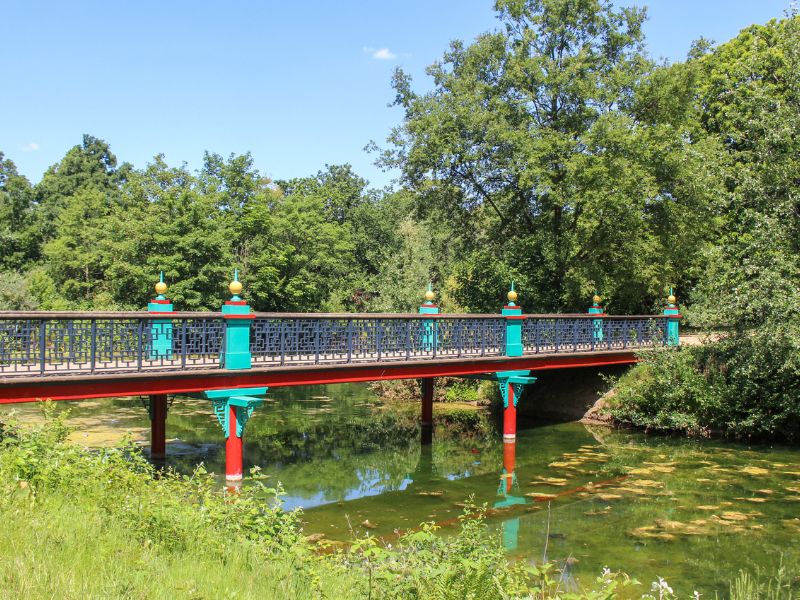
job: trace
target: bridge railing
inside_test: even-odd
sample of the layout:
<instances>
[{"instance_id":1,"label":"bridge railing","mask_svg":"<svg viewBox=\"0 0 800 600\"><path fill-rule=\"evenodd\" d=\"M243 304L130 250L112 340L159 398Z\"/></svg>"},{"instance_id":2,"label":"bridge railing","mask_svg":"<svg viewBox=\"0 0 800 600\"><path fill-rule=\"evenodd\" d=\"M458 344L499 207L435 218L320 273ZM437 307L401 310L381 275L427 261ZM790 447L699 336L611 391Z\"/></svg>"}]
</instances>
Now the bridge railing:
<instances>
[{"instance_id":1,"label":"bridge railing","mask_svg":"<svg viewBox=\"0 0 800 600\"><path fill-rule=\"evenodd\" d=\"M156 317L146 312L40 312L22 313L0 312L0 375L54 375L80 373L115 373L219 367L225 332L224 322L218 313L174 313L167 317ZM162 352L155 351L160 347L169 349Z\"/></svg>"},{"instance_id":2,"label":"bridge railing","mask_svg":"<svg viewBox=\"0 0 800 600\"><path fill-rule=\"evenodd\" d=\"M505 351L505 321L500 315L485 315L455 314L451 315L389 314L317 314L255 313L256 317L251 333L251 353L255 364L287 365L294 364L330 364L397 361L442 358L459 358L503 355Z\"/></svg>"},{"instance_id":3,"label":"bridge railing","mask_svg":"<svg viewBox=\"0 0 800 600\"><path fill-rule=\"evenodd\" d=\"M225 323L221 313L179 312L155 315L145 312L0 312L0 376L124 373L221 368L225 343ZM468 314L350 314L254 313L250 339L253 367L345 364L503 356L506 351L506 319L500 315ZM668 319L662 316L598 316L582 314L523 315L523 346L526 354L568 353L635 349L666 344Z\"/></svg>"},{"instance_id":4,"label":"bridge railing","mask_svg":"<svg viewBox=\"0 0 800 600\"><path fill-rule=\"evenodd\" d=\"M643 315L623 316L604 315L601 319L591 315L578 314L562 315L545 315L525 315L522 331L524 352L531 353L585 352L607 350L618 350L637 349L665 345L667 340L667 318L662 316Z\"/></svg>"}]
</instances>

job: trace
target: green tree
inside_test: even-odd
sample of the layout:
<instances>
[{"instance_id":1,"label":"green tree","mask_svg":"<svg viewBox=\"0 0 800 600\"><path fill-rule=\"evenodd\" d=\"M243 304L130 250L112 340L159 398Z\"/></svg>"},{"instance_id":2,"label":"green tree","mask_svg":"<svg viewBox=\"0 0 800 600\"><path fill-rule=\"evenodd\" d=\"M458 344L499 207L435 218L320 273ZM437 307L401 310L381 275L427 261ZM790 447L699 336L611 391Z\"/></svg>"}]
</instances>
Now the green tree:
<instances>
[{"instance_id":1,"label":"green tree","mask_svg":"<svg viewBox=\"0 0 800 600\"><path fill-rule=\"evenodd\" d=\"M403 182L419 194L420 202L435 207L443 218L471 224L456 231L465 239L466 264L457 270L469 274L487 251L502 271L517 272L525 306L531 310L583 309L595 286L611 298L617 311L649 309L662 293L665 283L674 281L685 264L686 248L664 252L685 242L689 229L682 206L704 204L714 183L712 174L706 174L707 151L680 128L664 126L653 132L653 124L636 119L635 93L654 69L642 49L643 10L631 8L614 9L611 2L596 0L501 0L495 3L503 29L479 36L471 46L455 41L442 60L428 68L436 87L426 94L413 93L409 76L399 69L395 75L396 103L405 109L405 122L390 135L390 148L380 158L383 165L401 167ZM467 282L455 283L455 292L468 304Z\"/></svg>"},{"instance_id":2,"label":"green tree","mask_svg":"<svg viewBox=\"0 0 800 600\"><path fill-rule=\"evenodd\" d=\"M26 267L38 257L39 247L36 224L37 217L32 203L33 197L31 186L28 180L18 172L14 163L0 152L0 249L0 269L20 270Z\"/></svg>"}]
</instances>

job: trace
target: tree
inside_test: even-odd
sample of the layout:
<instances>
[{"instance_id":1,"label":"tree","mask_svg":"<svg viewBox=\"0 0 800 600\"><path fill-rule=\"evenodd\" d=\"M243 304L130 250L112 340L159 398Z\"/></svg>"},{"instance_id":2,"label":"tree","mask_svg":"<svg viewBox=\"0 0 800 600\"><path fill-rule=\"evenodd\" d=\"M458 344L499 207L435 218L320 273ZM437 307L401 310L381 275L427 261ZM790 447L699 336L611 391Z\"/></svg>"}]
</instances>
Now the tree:
<instances>
[{"instance_id":1,"label":"tree","mask_svg":"<svg viewBox=\"0 0 800 600\"><path fill-rule=\"evenodd\" d=\"M80 191L95 190L108 194L117 194L120 184L124 182L132 168L127 162L118 168L116 156L112 153L108 143L85 133L81 144L70 149L59 163L50 167L34 189L34 198L41 215L40 223L42 227L41 236L45 241L55 234L55 223L61 211L68 205L71 198Z\"/></svg>"},{"instance_id":2,"label":"tree","mask_svg":"<svg viewBox=\"0 0 800 600\"><path fill-rule=\"evenodd\" d=\"M15 164L9 159L5 159L4 154L0 151L0 249L0 269L19 270L28 267L30 263L38 257L39 249L39 240L36 235L36 222L37 216L32 205L32 191L29 181L18 173Z\"/></svg>"},{"instance_id":3,"label":"tree","mask_svg":"<svg viewBox=\"0 0 800 600\"><path fill-rule=\"evenodd\" d=\"M471 46L455 41L443 59L428 69L436 88L424 95L412 92L410 78L400 69L395 74L396 103L405 109L405 121L390 137L391 148L382 154L382 164L401 168L404 183L417 192L422 203L438 207L443 216L473 222L463 237L474 239L466 259L474 264L487 249L509 271L518 271L526 307L532 310L582 309L596 286L613 299L616 310L649 309L669 280L676 278L676 267L664 261L664 248L683 240L670 238L683 216L679 211L659 208L675 202L675 195L690 194L693 202L703 201L690 186L681 190L675 183L704 163L704 152L695 152L688 168L659 172L665 153L673 162L694 143L678 129L660 131L667 138L653 148L654 134L633 113L635 92L653 69L642 48L643 10L632 8L613 9L611 2L596 0L500 0L496 4L503 30L479 36Z\"/></svg>"}]
</instances>

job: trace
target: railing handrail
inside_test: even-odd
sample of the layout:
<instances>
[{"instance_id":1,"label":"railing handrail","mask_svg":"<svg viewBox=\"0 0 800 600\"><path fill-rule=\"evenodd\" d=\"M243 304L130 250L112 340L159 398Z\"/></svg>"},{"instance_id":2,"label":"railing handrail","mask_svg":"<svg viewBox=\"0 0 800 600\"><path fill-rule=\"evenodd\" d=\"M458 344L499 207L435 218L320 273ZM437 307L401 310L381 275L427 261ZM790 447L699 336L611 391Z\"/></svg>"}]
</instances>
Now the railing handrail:
<instances>
[{"instance_id":1,"label":"railing handrail","mask_svg":"<svg viewBox=\"0 0 800 600\"><path fill-rule=\"evenodd\" d=\"M60 320L69 319L144 319L148 320L169 318L184 319L190 318L205 319L222 318L222 312L193 311L177 311L161 314L144 311L0 311L0 320L21 319L29 320L44 319ZM408 313L300 313L278 312L253 312L254 318L277 319L349 319L358 320L381 319L408 319L419 320L442 319L505 319L503 315L492 313L487 314L477 313L450 313L430 314ZM622 315L575 313L521 314L525 319L554 319L558 318L581 319L596 319L600 318L613 320L626 319L640 320L667 317L658 314L648 315Z\"/></svg>"},{"instance_id":2,"label":"railing handrail","mask_svg":"<svg viewBox=\"0 0 800 600\"><path fill-rule=\"evenodd\" d=\"M0 311L0 320L17 319L35 320L40 319L62 320L69 319L83 320L98 319L153 319L176 318L222 318L222 312L195 312L187 311L159 314L146 311Z\"/></svg>"}]
</instances>

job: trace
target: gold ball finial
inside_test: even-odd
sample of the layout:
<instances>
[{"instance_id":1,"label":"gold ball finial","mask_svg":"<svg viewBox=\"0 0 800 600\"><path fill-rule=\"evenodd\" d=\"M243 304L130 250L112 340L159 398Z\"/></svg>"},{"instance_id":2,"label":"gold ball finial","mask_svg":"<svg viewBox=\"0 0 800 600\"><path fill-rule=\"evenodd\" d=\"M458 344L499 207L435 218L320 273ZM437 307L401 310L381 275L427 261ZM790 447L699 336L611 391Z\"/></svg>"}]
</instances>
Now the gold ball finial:
<instances>
[{"instance_id":1,"label":"gold ball finial","mask_svg":"<svg viewBox=\"0 0 800 600\"><path fill-rule=\"evenodd\" d=\"M516 302L518 298L518 293L514 290L513 289L508 292L507 297L509 301L510 302Z\"/></svg>"},{"instance_id":2,"label":"gold ball finial","mask_svg":"<svg viewBox=\"0 0 800 600\"><path fill-rule=\"evenodd\" d=\"M237 280L235 280L229 283L229 290L232 295L237 296L242 292L243 286L241 282Z\"/></svg>"},{"instance_id":3,"label":"gold ball finial","mask_svg":"<svg viewBox=\"0 0 800 600\"><path fill-rule=\"evenodd\" d=\"M593 301L595 304L599 304L601 302L602 298L597 294L596 293L593 297Z\"/></svg>"},{"instance_id":4,"label":"gold ball finial","mask_svg":"<svg viewBox=\"0 0 800 600\"><path fill-rule=\"evenodd\" d=\"M669 304L675 304L677 299L676 298L673 294L670 294L667 299Z\"/></svg>"},{"instance_id":5,"label":"gold ball finial","mask_svg":"<svg viewBox=\"0 0 800 600\"><path fill-rule=\"evenodd\" d=\"M166 294L168 287L166 283L162 281L158 281L155 286L155 290L157 294L162 295Z\"/></svg>"},{"instance_id":6,"label":"gold ball finial","mask_svg":"<svg viewBox=\"0 0 800 600\"><path fill-rule=\"evenodd\" d=\"M430 289L429 289L425 292L424 296L425 300L429 302L432 302L435 298L436 297L434 292Z\"/></svg>"}]
</instances>

